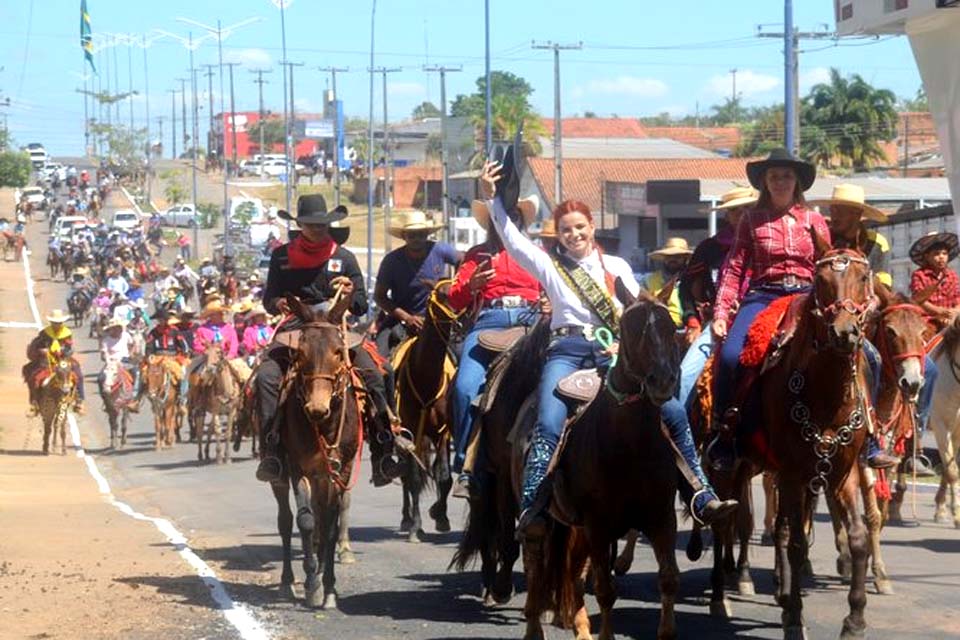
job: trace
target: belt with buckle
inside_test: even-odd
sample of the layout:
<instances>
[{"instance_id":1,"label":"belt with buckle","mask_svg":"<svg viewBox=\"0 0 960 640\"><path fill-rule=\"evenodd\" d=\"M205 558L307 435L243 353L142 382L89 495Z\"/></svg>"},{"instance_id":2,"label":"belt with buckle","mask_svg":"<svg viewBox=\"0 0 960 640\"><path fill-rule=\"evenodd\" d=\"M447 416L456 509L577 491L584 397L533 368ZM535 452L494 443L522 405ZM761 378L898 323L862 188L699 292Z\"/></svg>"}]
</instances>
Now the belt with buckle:
<instances>
[{"instance_id":1,"label":"belt with buckle","mask_svg":"<svg viewBox=\"0 0 960 640\"><path fill-rule=\"evenodd\" d=\"M789 289L802 288L811 286L811 281L797 277L797 276L788 274L779 279L771 281L765 281L759 284L761 286L774 287L781 287Z\"/></svg>"},{"instance_id":2,"label":"belt with buckle","mask_svg":"<svg viewBox=\"0 0 960 640\"><path fill-rule=\"evenodd\" d=\"M530 305L530 302L525 299L522 296L516 295L514 296L504 296L486 301L484 305L485 308L504 309L526 307Z\"/></svg>"},{"instance_id":3,"label":"belt with buckle","mask_svg":"<svg viewBox=\"0 0 960 640\"><path fill-rule=\"evenodd\" d=\"M564 337L581 336L588 340L593 340L594 328L593 326L568 325L551 330L551 337Z\"/></svg>"}]
</instances>

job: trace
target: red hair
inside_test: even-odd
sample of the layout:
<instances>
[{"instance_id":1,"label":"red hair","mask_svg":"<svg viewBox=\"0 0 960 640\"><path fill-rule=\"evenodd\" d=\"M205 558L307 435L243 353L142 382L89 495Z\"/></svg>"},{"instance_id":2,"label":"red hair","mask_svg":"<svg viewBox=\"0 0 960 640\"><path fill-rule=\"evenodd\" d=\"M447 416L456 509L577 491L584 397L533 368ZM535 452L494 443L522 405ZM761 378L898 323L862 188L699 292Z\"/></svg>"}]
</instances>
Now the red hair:
<instances>
[{"instance_id":1,"label":"red hair","mask_svg":"<svg viewBox=\"0 0 960 640\"><path fill-rule=\"evenodd\" d=\"M588 205L580 201L574 200L566 200L555 207L553 214L553 219L559 231L559 221L566 214L575 212L583 214L593 224L593 218L592 213Z\"/></svg>"}]
</instances>

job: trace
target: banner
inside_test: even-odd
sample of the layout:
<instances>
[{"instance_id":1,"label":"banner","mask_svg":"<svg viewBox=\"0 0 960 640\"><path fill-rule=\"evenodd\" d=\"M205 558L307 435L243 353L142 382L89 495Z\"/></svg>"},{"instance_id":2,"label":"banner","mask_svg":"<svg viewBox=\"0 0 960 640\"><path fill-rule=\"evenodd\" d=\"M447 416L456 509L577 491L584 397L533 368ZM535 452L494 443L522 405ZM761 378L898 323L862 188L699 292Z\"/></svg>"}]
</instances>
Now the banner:
<instances>
[{"instance_id":1,"label":"banner","mask_svg":"<svg viewBox=\"0 0 960 640\"><path fill-rule=\"evenodd\" d=\"M90 19L87 9L86 0L81 0L81 15L80 36L81 46L84 52L84 56L86 60L90 65L94 73L97 73L93 57L94 48L92 38L92 31Z\"/></svg>"}]
</instances>

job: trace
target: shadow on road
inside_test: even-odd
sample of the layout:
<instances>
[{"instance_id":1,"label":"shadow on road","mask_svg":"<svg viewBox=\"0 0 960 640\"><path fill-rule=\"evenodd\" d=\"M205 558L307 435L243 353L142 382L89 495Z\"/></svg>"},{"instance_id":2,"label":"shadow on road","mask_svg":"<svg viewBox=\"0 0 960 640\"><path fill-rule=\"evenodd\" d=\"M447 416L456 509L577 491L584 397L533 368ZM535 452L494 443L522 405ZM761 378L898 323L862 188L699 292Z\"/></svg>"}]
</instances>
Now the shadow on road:
<instances>
[{"instance_id":1,"label":"shadow on road","mask_svg":"<svg viewBox=\"0 0 960 640\"><path fill-rule=\"evenodd\" d=\"M883 540L884 546L892 546L919 547L935 553L960 553L960 539L928 538L917 540Z\"/></svg>"},{"instance_id":2,"label":"shadow on road","mask_svg":"<svg viewBox=\"0 0 960 640\"><path fill-rule=\"evenodd\" d=\"M27 457L43 457L46 455L39 449L35 450L0 450L0 455L4 456Z\"/></svg>"}]
</instances>

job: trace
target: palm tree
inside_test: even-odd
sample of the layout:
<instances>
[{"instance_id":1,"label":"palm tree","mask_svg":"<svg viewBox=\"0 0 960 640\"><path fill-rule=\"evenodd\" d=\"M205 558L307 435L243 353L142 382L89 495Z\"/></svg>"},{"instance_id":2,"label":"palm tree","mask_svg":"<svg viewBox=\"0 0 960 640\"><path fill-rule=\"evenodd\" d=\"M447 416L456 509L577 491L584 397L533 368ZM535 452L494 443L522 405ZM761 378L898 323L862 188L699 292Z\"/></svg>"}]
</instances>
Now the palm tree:
<instances>
[{"instance_id":1,"label":"palm tree","mask_svg":"<svg viewBox=\"0 0 960 640\"><path fill-rule=\"evenodd\" d=\"M898 117L896 109L896 97L890 90L874 88L859 75L854 74L848 78L842 77L837 69L831 69L829 83L815 85L803 102L801 113L803 132L802 138L810 135L813 139L807 147L809 157L813 157L829 166L837 158L843 166L851 166L858 171L866 170L876 161L886 159L879 142L892 140L895 136Z\"/></svg>"}]
</instances>

